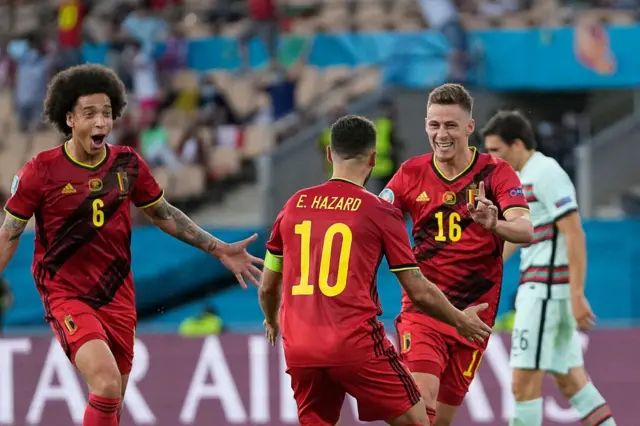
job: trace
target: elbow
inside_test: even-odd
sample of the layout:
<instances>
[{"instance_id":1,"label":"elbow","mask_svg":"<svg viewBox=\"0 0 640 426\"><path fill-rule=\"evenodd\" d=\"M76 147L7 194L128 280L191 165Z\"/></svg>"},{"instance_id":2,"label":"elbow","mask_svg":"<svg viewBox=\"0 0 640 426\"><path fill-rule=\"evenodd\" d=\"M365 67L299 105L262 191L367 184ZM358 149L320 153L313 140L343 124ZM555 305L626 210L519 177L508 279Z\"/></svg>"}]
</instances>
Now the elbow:
<instances>
[{"instance_id":1,"label":"elbow","mask_svg":"<svg viewBox=\"0 0 640 426\"><path fill-rule=\"evenodd\" d=\"M529 221L528 220L524 228L522 241L518 241L517 243L530 243L533 241L534 237L534 229L533 224Z\"/></svg>"}]
</instances>

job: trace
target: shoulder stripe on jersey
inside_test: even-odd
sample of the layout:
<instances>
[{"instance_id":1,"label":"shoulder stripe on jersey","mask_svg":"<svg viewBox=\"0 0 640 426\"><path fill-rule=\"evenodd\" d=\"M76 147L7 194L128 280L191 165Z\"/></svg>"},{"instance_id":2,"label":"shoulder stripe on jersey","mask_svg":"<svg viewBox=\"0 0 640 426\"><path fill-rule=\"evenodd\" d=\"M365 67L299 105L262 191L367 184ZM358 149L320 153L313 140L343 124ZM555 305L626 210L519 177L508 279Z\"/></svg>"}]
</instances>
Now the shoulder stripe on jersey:
<instances>
[{"instance_id":1,"label":"shoulder stripe on jersey","mask_svg":"<svg viewBox=\"0 0 640 426\"><path fill-rule=\"evenodd\" d=\"M4 207L4 212L13 218L21 222L28 222L30 218L19 214L13 211L6 207Z\"/></svg>"},{"instance_id":2,"label":"shoulder stripe on jersey","mask_svg":"<svg viewBox=\"0 0 640 426\"><path fill-rule=\"evenodd\" d=\"M133 153L123 152L118 155L109 169L103 177L103 190L99 193L92 193L82 201L55 233L48 250L44 257L43 261L51 277L55 276L64 263L95 237L103 228L97 228L91 223L92 205L99 194L108 194L118 188L116 171L129 167L137 168L137 158ZM124 202L128 201L126 197L116 197L113 201L106 204L103 209L104 217L105 225ZM131 186L133 186L136 177L132 176Z\"/></svg>"}]
</instances>

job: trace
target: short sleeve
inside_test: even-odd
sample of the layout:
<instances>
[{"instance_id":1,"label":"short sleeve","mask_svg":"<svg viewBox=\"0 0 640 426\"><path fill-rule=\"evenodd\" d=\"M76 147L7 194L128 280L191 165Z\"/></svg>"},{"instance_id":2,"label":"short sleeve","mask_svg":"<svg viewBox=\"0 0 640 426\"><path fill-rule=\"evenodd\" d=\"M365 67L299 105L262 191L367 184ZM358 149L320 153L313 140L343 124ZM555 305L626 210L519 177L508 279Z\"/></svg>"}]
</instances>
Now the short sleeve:
<instances>
[{"instance_id":1,"label":"short sleeve","mask_svg":"<svg viewBox=\"0 0 640 426\"><path fill-rule=\"evenodd\" d=\"M521 181L511 166L505 162L500 162L495 171L492 178L492 188L494 196L503 215L509 210L516 209L529 210L528 204L522 189Z\"/></svg>"},{"instance_id":2,"label":"short sleeve","mask_svg":"<svg viewBox=\"0 0 640 426\"><path fill-rule=\"evenodd\" d=\"M28 162L18 173L13 179L11 187L11 195L4 208L7 213L18 220L27 221L31 218L41 203L42 195L43 180L39 175L35 159Z\"/></svg>"},{"instance_id":3,"label":"short sleeve","mask_svg":"<svg viewBox=\"0 0 640 426\"><path fill-rule=\"evenodd\" d=\"M550 167L545 171L544 178L544 184L534 187L534 193L539 202L543 204L555 222L568 214L578 210L577 198L575 188L571 180L568 175L557 162L554 167Z\"/></svg>"},{"instance_id":4,"label":"short sleeve","mask_svg":"<svg viewBox=\"0 0 640 426\"><path fill-rule=\"evenodd\" d=\"M280 228L281 223L284 217L286 206L286 204L278 215L272 227L271 233L266 245L268 251L271 255L278 256L283 256L283 243L282 236Z\"/></svg>"},{"instance_id":5,"label":"short sleeve","mask_svg":"<svg viewBox=\"0 0 640 426\"><path fill-rule=\"evenodd\" d=\"M136 207L143 209L153 206L161 200L164 194L162 189L152 174L147 164L139 154L135 153L138 158L138 175L132 188L131 199Z\"/></svg>"},{"instance_id":6,"label":"short sleeve","mask_svg":"<svg viewBox=\"0 0 640 426\"><path fill-rule=\"evenodd\" d=\"M404 168L402 166L394 175L386 186L379 195L380 198L389 202L402 211L406 211L403 194L406 189Z\"/></svg>"},{"instance_id":7,"label":"short sleeve","mask_svg":"<svg viewBox=\"0 0 640 426\"><path fill-rule=\"evenodd\" d=\"M384 248L384 252L391 272L398 272L411 269L418 269L417 263L411 247L406 224L401 213L397 208L384 208L383 216L379 222L383 240Z\"/></svg>"}]
</instances>

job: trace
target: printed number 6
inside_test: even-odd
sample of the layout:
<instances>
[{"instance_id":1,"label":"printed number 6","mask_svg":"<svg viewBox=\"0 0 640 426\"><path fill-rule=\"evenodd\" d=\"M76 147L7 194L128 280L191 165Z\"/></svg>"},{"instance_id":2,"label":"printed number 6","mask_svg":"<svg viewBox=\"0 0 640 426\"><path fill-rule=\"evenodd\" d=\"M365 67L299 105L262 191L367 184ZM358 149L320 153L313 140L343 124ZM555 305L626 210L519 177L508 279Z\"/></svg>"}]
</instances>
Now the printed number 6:
<instances>
[{"instance_id":1,"label":"printed number 6","mask_svg":"<svg viewBox=\"0 0 640 426\"><path fill-rule=\"evenodd\" d=\"M104 202L100 199L95 199L92 204L93 211L93 215L92 219L94 226L99 228L103 226L105 218L104 213L102 209L104 206Z\"/></svg>"}]
</instances>

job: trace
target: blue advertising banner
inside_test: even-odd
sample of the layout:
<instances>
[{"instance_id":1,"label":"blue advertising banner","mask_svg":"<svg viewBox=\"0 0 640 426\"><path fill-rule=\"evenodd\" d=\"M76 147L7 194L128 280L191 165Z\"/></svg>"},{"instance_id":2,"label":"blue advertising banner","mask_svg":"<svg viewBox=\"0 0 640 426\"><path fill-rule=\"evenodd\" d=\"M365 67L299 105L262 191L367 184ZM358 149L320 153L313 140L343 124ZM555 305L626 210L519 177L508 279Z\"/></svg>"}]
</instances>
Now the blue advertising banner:
<instances>
[{"instance_id":1,"label":"blue advertising banner","mask_svg":"<svg viewBox=\"0 0 640 426\"><path fill-rule=\"evenodd\" d=\"M592 23L585 23L578 26L553 29L534 28L473 31L469 33L472 62L471 80L484 87L495 90L535 89L544 90L586 89L634 86L640 84L640 60L634 40L640 40L640 26L607 27ZM308 62L316 67L343 66L377 66L382 69L386 82L411 87L427 87L443 83L447 75L449 45L441 35L430 31L407 33L321 34L314 36L286 36L281 39L280 60L287 66L310 49ZM231 38L215 37L189 41L188 65L198 71L221 70L236 70L240 63L237 41ZM249 46L253 67L260 68L267 64L267 54L261 42L255 38ZM90 62L103 63L106 56L106 45L88 46L84 48L85 59Z\"/></svg>"}]
</instances>

